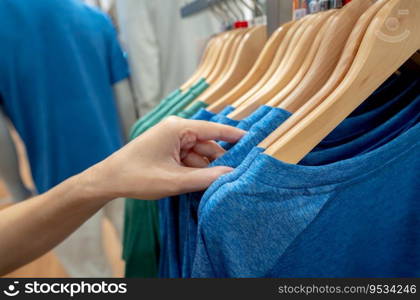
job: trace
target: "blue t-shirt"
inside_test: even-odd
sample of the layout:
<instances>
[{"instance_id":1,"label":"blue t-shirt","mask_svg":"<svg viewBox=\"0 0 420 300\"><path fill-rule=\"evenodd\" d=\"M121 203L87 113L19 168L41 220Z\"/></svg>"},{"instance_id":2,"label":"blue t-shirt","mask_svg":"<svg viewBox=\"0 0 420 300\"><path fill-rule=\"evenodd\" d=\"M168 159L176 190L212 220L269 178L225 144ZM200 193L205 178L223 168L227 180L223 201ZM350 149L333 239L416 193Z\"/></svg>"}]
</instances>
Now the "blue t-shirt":
<instances>
[{"instance_id":1,"label":"blue t-shirt","mask_svg":"<svg viewBox=\"0 0 420 300\"><path fill-rule=\"evenodd\" d=\"M252 149L257 145L290 116L290 113L278 108L270 108L268 113L265 117L261 118L261 111L258 110L244 121L250 126L249 133L243 138L224 155L212 163L209 167L220 166L228 166L234 168L238 167ZM176 276L190 277L195 250L198 220L197 219L199 205L204 192L196 192L179 196L185 207L180 213L180 219L185 221L185 227L181 228L181 253L182 255L180 264L182 265L182 273ZM254 122L255 124L251 126Z\"/></svg>"},{"instance_id":2,"label":"blue t-shirt","mask_svg":"<svg viewBox=\"0 0 420 300\"><path fill-rule=\"evenodd\" d=\"M230 106L228 106L219 113L213 116L209 121L217 123L231 126L235 127L239 122L239 121L231 119L232 118L227 117L227 115L234 111L234 108Z\"/></svg>"},{"instance_id":3,"label":"blue t-shirt","mask_svg":"<svg viewBox=\"0 0 420 300\"><path fill-rule=\"evenodd\" d=\"M336 130L341 132L341 139L348 141L353 134L357 126L362 126L374 123L372 119L379 119L383 121L387 121L385 125L372 131L353 142L311 153L307 156L302 164L315 165L323 164L324 161L333 162L351 157L370 150L375 147L378 147L380 142L384 143L388 139L392 138L401 131L401 127L406 128L412 125L419 107L418 100L412 101L413 97L418 94L416 85L410 84L408 89L391 101L393 103L399 101L400 105L408 105L398 114L394 106L381 106L373 111L366 111L363 115L359 115L345 120ZM267 126L265 122L261 122L252 128L249 135L254 137L255 142L248 144L247 139L242 140L230 152L215 162L221 165L226 165L234 167L240 166L237 170L212 185L203 198L203 193L191 193L180 198L187 197L187 201L190 201L190 207L183 219L189 220L188 225L190 230L185 243L187 248L189 247L191 251L185 251L185 255L189 257L183 261L183 277L191 276L191 266L195 250L197 227L197 209L199 204L201 209L205 206L208 200L218 189L223 184L237 179L244 171L245 164L240 165L251 149L246 144L255 146L269 134L269 133L280 125L276 123L271 123L274 127ZM247 157L245 161L250 162L259 151L256 149ZM390 121L383 117L392 113L397 113ZM401 121L410 120L413 122L408 122L402 126Z\"/></svg>"},{"instance_id":4,"label":"blue t-shirt","mask_svg":"<svg viewBox=\"0 0 420 300\"><path fill-rule=\"evenodd\" d=\"M359 127L365 129L365 133L382 122L388 121L388 117L396 113L407 105L418 92L416 88L418 77L410 75L405 76L394 76L378 89L361 107L359 113L354 113L347 119L328 137L320 144L340 144L340 139L343 143L362 135L361 133L355 134ZM196 196L188 205L184 205L184 210L178 212L181 220L187 220L186 225L188 230L186 234L178 234L186 241L178 240L177 249L184 244L184 250L178 250L184 258L178 258L176 272L172 274L172 277L180 277L179 265L182 264L184 278L191 275L192 254L194 253L197 218L197 206L200 201L201 193L180 196L183 204L188 203L189 198ZM371 133L366 137L360 140L354 146L350 143L344 147L336 147L329 150L333 151L317 151L317 155L312 156L312 153L308 155L306 162L322 164L322 159L334 161L341 159L345 159L345 155L349 153L353 150L360 150L356 145L360 147L365 144L367 151L378 146L378 142L372 141L370 137L376 137L376 141L380 140L380 129L377 135ZM256 122L268 113L272 108L264 106L260 108L250 117L240 122L237 127L248 131L251 124ZM240 165L234 172L224 177L226 180L222 181L218 181L211 186L205 195L210 195L219 188L220 183L233 180L240 176L244 171L246 163ZM256 149L247 156L246 161L250 162L260 150ZM416 111L416 106L412 104L411 108L405 109L405 115L412 113ZM228 152L224 157L238 157L239 161L244 158L234 153L230 156ZM199 208L204 206L208 197L204 196ZM401 116L396 116L392 122L388 122L388 127L391 128L390 124L396 120L401 120ZM386 135L387 131L381 128L385 135L385 140L391 138L391 134ZM229 144L221 143L225 149L230 149ZM220 161L222 165L229 165L229 162L225 162ZM167 275L163 277L171 277Z\"/></svg>"},{"instance_id":5,"label":"blue t-shirt","mask_svg":"<svg viewBox=\"0 0 420 300\"><path fill-rule=\"evenodd\" d=\"M110 20L102 13L76 0L38 0L34 1L22 0L1 0L0 6L0 103L25 143L33 177L38 191L42 193L66 179L82 171L105 158L121 147L122 143L121 130L116 104L114 100L112 85L128 76L128 68L126 60L116 38L116 34Z\"/></svg>"},{"instance_id":6,"label":"blue t-shirt","mask_svg":"<svg viewBox=\"0 0 420 300\"><path fill-rule=\"evenodd\" d=\"M417 230L420 204L413 205L418 191L419 145L418 138L420 131L418 126L419 96L408 106L370 135L360 137L356 143L365 150L354 153L355 157L327 165L315 167L285 164L265 154L259 154L264 150L255 148L237 170L217 181L206 193L201 201L199 213L200 219L192 277L302 277L332 276L337 277L354 276L358 277L381 276L418 276L420 258L419 243L412 239L420 236ZM300 241L299 250L283 256L295 240ZM329 215L319 222L319 215L326 209ZM388 224L389 214L393 214L392 225ZM299 262L299 255L305 256L304 263ZM327 236L323 236L326 227L331 233ZM298 262L299 269L294 272L294 264ZM340 217L332 217L339 209ZM305 247L309 243L313 247L310 251ZM352 257L352 251L358 248L356 255ZM312 222L317 222L318 226L313 229ZM366 251L360 244L371 249ZM366 205L358 209L361 202ZM348 213L353 218L345 218ZM402 220L410 220L409 225ZM397 239L400 232L402 240ZM374 214L369 210L374 207ZM303 238L310 231L307 239ZM396 218L394 212L400 213ZM336 261L341 262L337 268ZM371 222L375 225L372 231Z\"/></svg>"},{"instance_id":7,"label":"blue t-shirt","mask_svg":"<svg viewBox=\"0 0 420 300\"><path fill-rule=\"evenodd\" d=\"M271 111L272 107L264 105L251 114L251 115L244 119L239 122L236 126L236 128L241 129L247 131L256 123L262 119L264 117ZM226 150L230 150L236 143L235 144L222 141L218 143Z\"/></svg>"},{"instance_id":8,"label":"blue t-shirt","mask_svg":"<svg viewBox=\"0 0 420 300\"><path fill-rule=\"evenodd\" d=\"M321 175L316 171L309 173L310 186L304 186L302 179L295 182L302 185L299 189L307 188L313 190L312 199L322 199L324 203L311 223L293 241L283 252L266 276L275 278L296 277L304 278L311 277L381 277L418 278L420 274L420 214L419 189L420 183L418 171L420 167L420 125L418 124L397 138L377 150L348 161L338 164L331 169L325 168L321 174L326 177L321 181L315 177ZM296 178L297 173L288 175ZM271 166L277 168L275 161ZM321 188L325 183L329 185Z\"/></svg>"},{"instance_id":9,"label":"blue t-shirt","mask_svg":"<svg viewBox=\"0 0 420 300\"><path fill-rule=\"evenodd\" d=\"M182 268L189 268L190 263L184 263L192 256L188 248L186 249L189 238L189 233L195 225L189 226L190 222L196 223L195 218L197 205L191 202L186 199L187 195L180 196L172 197L172 199L167 198L160 201L160 211L161 233L162 240L161 243L161 251L159 276L166 278L178 278L182 276ZM233 111L233 107L227 107L220 113L215 115L203 109L198 112L192 119L209 121L233 126L236 124L238 128L245 130L249 130L254 123L256 123L272 109L270 107L264 106L240 122L235 121L225 116ZM213 166L218 164L214 161ZM283 113L285 111L279 110Z\"/></svg>"},{"instance_id":10,"label":"blue t-shirt","mask_svg":"<svg viewBox=\"0 0 420 300\"><path fill-rule=\"evenodd\" d=\"M179 229L181 220L179 219L180 213L184 208L183 204L180 200L178 195L174 197L161 199L158 204L159 210L160 233L161 237L160 245L159 272L159 277L163 278L176 277L176 274L180 274L179 235ZM202 108L190 119L195 120L210 121L217 116L216 114L207 110ZM229 107L219 114L229 114L233 109Z\"/></svg>"}]
</instances>

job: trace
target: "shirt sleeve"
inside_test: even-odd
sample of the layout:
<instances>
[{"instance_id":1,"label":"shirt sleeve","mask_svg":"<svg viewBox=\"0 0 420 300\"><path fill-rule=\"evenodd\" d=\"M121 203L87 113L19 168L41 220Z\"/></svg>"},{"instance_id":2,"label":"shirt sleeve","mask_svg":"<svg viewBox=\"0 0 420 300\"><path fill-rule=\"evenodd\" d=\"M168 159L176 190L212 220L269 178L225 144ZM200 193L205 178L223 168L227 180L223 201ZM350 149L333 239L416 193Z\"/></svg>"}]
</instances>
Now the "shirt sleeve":
<instances>
[{"instance_id":1,"label":"shirt sleeve","mask_svg":"<svg viewBox=\"0 0 420 300\"><path fill-rule=\"evenodd\" d=\"M124 79L128 78L130 75L127 59L126 53L124 53L118 40L116 31L110 19L108 19L107 43L108 47L108 60L110 79L110 83L113 85Z\"/></svg>"}]
</instances>

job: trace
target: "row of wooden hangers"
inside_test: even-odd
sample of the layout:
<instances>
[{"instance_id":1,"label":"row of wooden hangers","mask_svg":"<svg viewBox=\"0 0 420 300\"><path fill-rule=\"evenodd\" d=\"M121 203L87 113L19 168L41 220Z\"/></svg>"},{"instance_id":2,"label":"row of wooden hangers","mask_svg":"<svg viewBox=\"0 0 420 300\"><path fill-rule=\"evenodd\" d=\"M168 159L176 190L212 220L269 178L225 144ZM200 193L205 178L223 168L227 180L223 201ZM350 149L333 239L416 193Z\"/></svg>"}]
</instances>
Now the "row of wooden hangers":
<instances>
[{"instance_id":1,"label":"row of wooden hangers","mask_svg":"<svg viewBox=\"0 0 420 300\"><path fill-rule=\"evenodd\" d=\"M354 0L341 9L323 12L307 16L301 20L289 22L277 29L267 41L266 26L260 26L234 30L217 35L209 42L201 63L194 75L180 89L186 91L200 78L205 78L210 87L196 100L206 103L209 111L217 113L229 105L235 109L228 117L237 120L242 120L262 105L280 108L290 112L293 115L258 146L266 149L265 153L287 163L296 164L301 160L388 78L396 71L420 49L420 0Z\"/></svg>"}]
</instances>

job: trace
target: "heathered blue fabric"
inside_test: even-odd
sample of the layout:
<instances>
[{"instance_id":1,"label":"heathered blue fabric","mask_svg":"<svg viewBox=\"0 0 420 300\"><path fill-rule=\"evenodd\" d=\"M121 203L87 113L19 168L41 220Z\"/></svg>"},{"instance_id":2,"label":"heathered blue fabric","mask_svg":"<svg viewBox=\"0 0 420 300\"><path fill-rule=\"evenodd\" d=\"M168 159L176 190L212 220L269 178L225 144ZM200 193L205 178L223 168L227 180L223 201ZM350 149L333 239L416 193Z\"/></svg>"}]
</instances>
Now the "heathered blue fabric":
<instances>
[{"instance_id":1,"label":"heathered blue fabric","mask_svg":"<svg viewBox=\"0 0 420 300\"><path fill-rule=\"evenodd\" d=\"M185 206L178 195L174 197L161 199L159 202L159 216L161 236L161 247L159 269L159 277L164 278L174 278L179 277L181 268L180 263L181 260L179 252L181 242L179 236L179 226L184 223L180 216ZM209 121L217 115L205 109L201 109L190 119L195 120ZM234 109L230 108L222 112L227 114Z\"/></svg>"},{"instance_id":2,"label":"heathered blue fabric","mask_svg":"<svg viewBox=\"0 0 420 300\"><path fill-rule=\"evenodd\" d=\"M199 120L208 121L216 115L216 114L213 113L203 108L202 108L190 119L195 120Z\"/></svg>"},{"instance_id":3,"label":"heathered blue fabric","mask_svg":"<svg viewBox=\"0 0 420 300\"><path fill-rule=\"evenodd\" d=\"M360 137L357 141L363 150L355 153L360 155L328 165L313 167L285 164L264 154L255 156L261 149L255 148L251 158L241 165L241 171L227 180L223 178L216 182L217 188L210 188L201 201L199 213L200 219L197 244L192 275L196 277L266 277L303 276L307 277L328 276L338 277L353 276L359 277L376 276L409 276L418 275L420 244L414 239L419 236L419 203L410 207L417 197L419 182L417 172L419 165L418 125L419 97L370 135ZM295 240L300 240L299 255L313 258L301 263L298 255L291 251L292 260L281 256ZM365 200L370 203L351 215L353 219L346 218L346 212ZM325 208L329 212L321 223L318 216ZM355 265L352 252L347 248L358 248ZM319 242L318 236L332 246L332 250ZM377 220L373 232L369 220ZM359 246L359 242L373 250L367 251ZM311 229L310 239L301 238ZM336 234L338 230L351 233L346 235ZM324 230L328 226L330 234L324 237ZM294 263L298 263L300 269L294 272ZM388 224L388 216L392 214L392 225ZM399 233L402 234L403 245L399 244ZM380 242L376 244L369 241L373 237ZM341 217L332 217L338 209ZM311 222L319 222L312 231ZM344 247L345 256L341 255L340 247ZM369 207L375 207L375 214L369 211ZM313 247L311 252L304 245L308 244ZM340 266L336 268L335 261L340 261ZM355 226L360 217L364 220ZM332 226L331 219L339 224ZM289 267L284 272L283 263ZM329 272L321 268L327 265ZM387 205L381 205L384 198ZM397 176L401 171L405 176ZM343 208L340 203L347 203ZM397 217L394 212L401 212ZM336 209L329 209L331 205Z\"/></svg>"},{"instance_id":4,"label":"heathered blue fabric","mask_svg":"<svg viewBox=\"0 0 420 300\"><path fill-rule=\"evenodd\" d=\"M223 156L218 159L211 164L210 167L217 166L228 166L234 168L238 167L244 160L252 149L270 134L286 120L290 115L290 113L277 108L272 108L268 114L253 125L250 129L247 135L243 138ZM185 205L185 209L181 211L181 219L186 220L186 226L182 235L181 243L183 240L183 254L181 263L182 267L182 277L190 277L195 250L197 227L197 217L199 204L204 192L197 192L180 196ZM254 117L258 118L259 114Z\"/></svg>"},{"instance_id":5,"label":"heathered blue fabric","mask_svg":"<svg viewBox=\"0 0 420 300\"><path fill-rule=\"evenodd\" d=\"M379 122L372 122L371 118L379 119L384 122L384 126L375 128L374 132L370 132L356 140L352 143L348 143L322 151L313 151L300 163L306 165L320 165L345 159L355 155L362 154L377 147L411 125L414 122L418 122L416 115L419 110L419 100L412 100L414 95L418 94L418 90L412 84L409 92L405 91L390 102L396 103L396 100L400 101L397 110L396 105L387 106L387 110L380 106L374 111L369 111L344 121L336 130L342 134L340 138L347 140L360 125L363 129L363 124L375 124ZM262 149L255 148L247 158L235 171L214 183L207 191L202 198L200 205L200 209L199 216L211 196L224 184L232 182L238 178L244 173L248 166ZM389 120L385 119L393 112L398 113ZM197 252L203 251L202 247L198 246ZM405 105L405 108L398 112L399 108ZM356 127L348 126L349 123ZM201 241L197 240L200 246ZM205 263L202 263L203 270ZM380 115L385 113L385 117Z\"/></svg>"},{"instance_id":6,"label":"heathered blue fabric","mask_svg":"<svg viewBox=\"0 0 420 300\"><path fill-rule=\"evenodd\" d=\"M420 214L419 189L420 183L418 172L420 165L420 125L418 124L397 138L377 150L356 158L352 161L345 161L335 166L342 169L336 182L326 182L331 190L329 199L323 209L319 211L315 220L296 238L279 259L267 276L272 277L420 277ZM327 175L327 179L332 177Z\"/></svg>"},{"instance_id":7,"label":"heathered blue fabric","mask_svg":"<svg viewBox=\"0 0 420 300\"><path fill-rule=\"evenodd\" d=\"M234 111L234 108L230 106L228 106L219 113L213 116L210 120L212 122L231 126L235 127L239 122L235 120L228 118L227 115Z\"/></svg>"},{"instance_id":8,"label":"heathered blue fabric","mask_svg":"<svg viewBox=\"0 0 420 300\"><path fill-rule=\"evenodd\" d=\"M161 215L170 216L161 222L166 222L165 228L169 228L162 235L163 239L168 241L166 246L164 244L161 259L160 276L166 278L180 278L182 275L187 276L190 272L194 250L194 245L196 229L197 224L196 220L198 205L202 193L196 193L189 195L182 195L161 201L161 209L165 211ZM247 118L243 124L255 124L245 138L244 138L228 152L222 157L211 164L211 166L224 165L234 167L238 166L247 154L246 151L251 149L283 122L290 114L284 110L265 107L254 114ZM243 152L237 150L241 148L246 150ZM263 114L267 114L265 118L261 118ZM211 121L218 120L214 117ZM229 109L224 112L230 113Z\"/></svg>"},{"instance_id":9,"label":"heathered blue fabric","mask_svg":"<svg viewBox=\"0 0 420 300\"><path fill-rule=\"evenodd\" d=\"M418 93L416 89L418 78L398 76L394 76L380 88L354 113L347 119L328 137L321 144L333 147L329 151L316 151L317 155L311 157L312 153L307 156L308 164L323 164L323 160L334 162L339 159L344 159L348 156L357 155L363 154L380 147L411 126L415 118L411 118L419 108L415 103L410 103L413 94ZM203 245L203 240L199 238L196 242L198 216L197 218L197 210L202 211L209 199L223 185L234 181L241 176L263 149L255 148L248 154L243 162L244 157L238 162L242 162L234 171L215 182L202 197L202 193L197 193L181 196L182 206L179 211L180 220L186 220L185 224L178 227L181 238L177 242L177 247L185 247L179 249L179 258L178 269L182 264L182 276L190 278L194 253L198 257L207 255L206 249ZM259 117L264 116L272 109L266 106L261 108L249 117L252 121L248 123L245 119L236 126L241 129L248 130L249 125L257 121ZM211 274L213 270L211 264L202 259L200 266L202 274ZM410 118L412 123L399 127L403 118ZM181 271L177 270L170 276L163 277L181 277ZM217 161L224 165L229 165L229 161L223 164L223 157L230 157L230 152ZM340 143L350 142L356 140L355 144L349 143L341 147ZM221 143L226 150L232 146L225 143ZM308 214L302 220L310 219L312 215ZM365 131L357 131L361 126ZM195 244L198 244L198 248L195 252ZM385 126L378 128L383 122ZM373 128L375 132L370 133ZM397 112L401 112L394 116Z\"/></svg>"},{"instance_id":10,"label":"heathered blue fabric","mask_svg":"<svg viewBox=\"0 0 420 300\"><path fill-rule=\"evenodd\" d=\"M256 111L246 118L240 121L236 126L239 130L240 129L247 131L256 123L259 121L271 111L272 107L271 107L264 105L257 109ZM222 141L218 144L221 146L226 150L228 150L232 148L235 144L230 143Z\"/></svg>"},{"instance_id":11,"label":"heathered blue fabric","mask_svg":"<svg viewBox=\"0 0 420 300\"><path fill-rule=\"evenodd\" d=\"M218 114L226 116L233 112L235 109L235 108L231 106L228 106L226 107Z\"/></svg>"},{"instance_id":12,"label":"heathered blue fabric","mask_svg":"<svg viewBox=\"0 0 420 300\"><path fill-rule=\"evenodd\" d=\"M212 117L210 121L213 122L225 125L227 125L235 127L238 125L239 121L234 120L224 115L219 113L213 117Z\"/></svg>"}]
</instances>

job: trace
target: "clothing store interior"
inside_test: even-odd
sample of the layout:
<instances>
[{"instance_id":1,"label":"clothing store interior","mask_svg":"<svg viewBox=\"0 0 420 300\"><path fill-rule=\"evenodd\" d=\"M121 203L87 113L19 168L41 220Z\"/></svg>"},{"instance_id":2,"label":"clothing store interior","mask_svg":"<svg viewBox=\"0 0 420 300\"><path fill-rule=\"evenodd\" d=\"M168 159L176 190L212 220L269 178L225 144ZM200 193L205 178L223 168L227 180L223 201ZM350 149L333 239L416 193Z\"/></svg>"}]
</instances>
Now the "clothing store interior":
<instances>
[{"instance_id":1,"label":"clothing store interior","mask_svg":"<svg viewBox=\"0 0 420 300\"><path fill-rule=\"evenodd\" d=\"M205 189L170 196L156 201L120 197L104 206L66 239L45 254L7 274L5 278L265 278L420 277L420 0L49 0L0 0L0 212L31 200L100 162L131 142L141 138L168 119L228 126L245 131L244 136L236 142L215 139L212 143L224 153L210 160L196 152L195 157L206 163L203 168L226 166L233 170L216 179ZM14 232L14 225L3 224L7 231ZM40 233L32 239L39 240L49 233ZM110 176L117 176L119 169L117 165Z\"/></svg>"}]
</instances>

